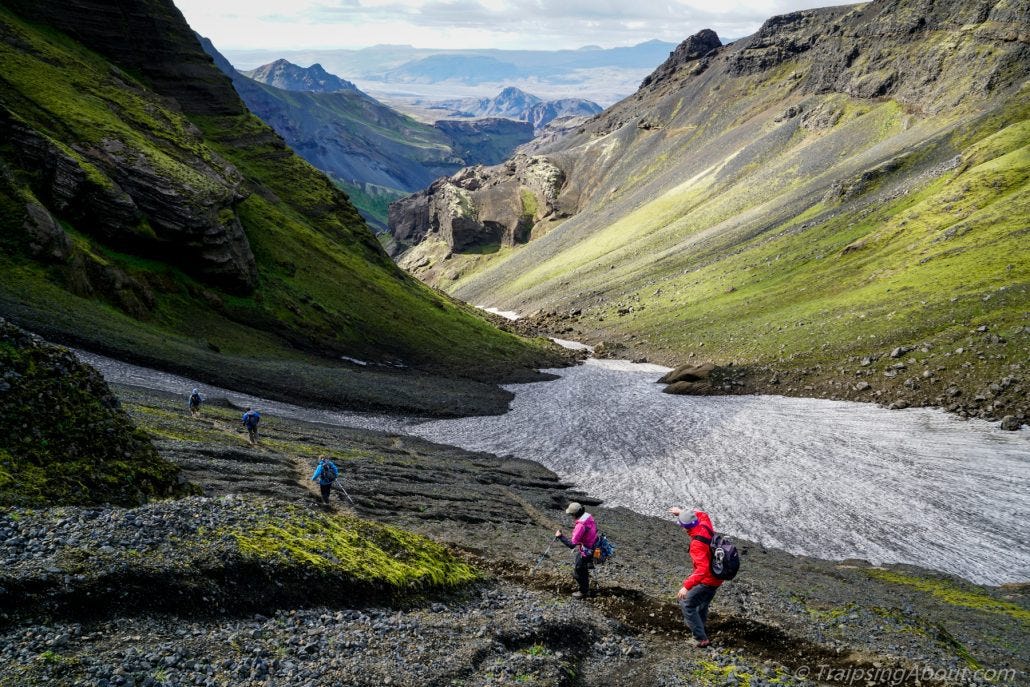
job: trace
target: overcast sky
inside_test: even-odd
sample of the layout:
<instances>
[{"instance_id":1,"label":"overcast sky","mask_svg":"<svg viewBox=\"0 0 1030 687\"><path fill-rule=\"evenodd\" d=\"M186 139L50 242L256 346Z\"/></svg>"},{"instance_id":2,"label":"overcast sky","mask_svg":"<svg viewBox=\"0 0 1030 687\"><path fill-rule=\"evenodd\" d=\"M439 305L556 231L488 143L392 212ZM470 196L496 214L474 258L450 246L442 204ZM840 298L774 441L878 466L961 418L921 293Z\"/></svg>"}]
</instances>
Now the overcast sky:
<instances>
[{"instance_id":1,"label":"overcast sky","mask_svg":"<svg viewBox=\"0 0 1030 687\"><path fill-rule=\"evenodd\" d=\"M173 0L193 28L223 49L250 49L359 48L381 43L406 44L427 48L563 49L594 45L605 47L632 45L655 38L677 42L704 28L712 28L723 38L738 38L754 32L768 16L808 8L851 3L838 0L589 0Z\"/></svg>"}]
</instances>

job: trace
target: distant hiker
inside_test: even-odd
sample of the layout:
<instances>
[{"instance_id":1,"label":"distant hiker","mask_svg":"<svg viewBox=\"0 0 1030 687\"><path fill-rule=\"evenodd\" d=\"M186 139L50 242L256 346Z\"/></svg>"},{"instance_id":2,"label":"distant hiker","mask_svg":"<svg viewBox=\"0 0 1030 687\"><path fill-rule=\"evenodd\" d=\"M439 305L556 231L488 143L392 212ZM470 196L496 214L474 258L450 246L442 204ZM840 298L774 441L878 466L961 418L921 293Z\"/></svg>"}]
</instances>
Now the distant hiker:
<instances>
[{"instance_id":1,"label":"distant hiker","mask_svg":"<svg viewBox=\"0 0 1030 687\"><path fill-rule=\"evenodd\" d=\"M327 457L321 457L312 477L312 481L318 481L321 492L322 501L324 505L329 505L331 491L334 481L339 477L339 468Z\"/></svg>"},{"instance_id":2,"label":"distant hiker","mask_svg":"<svg viewBox=\"0 0 1030 687\"><path fill-rule=\"evenodd\" d=\"M582 505L576 502L571 502L565 512L576 520L571 538L564 537L560 529L556 531L555 537L568 547L575 549L575 559L573 575L579 587L578 591L572 594L576 598L584 598L589 596L589 571L593 564L593 551L597 538L597 529L595 521L592 515L588 513Z\"/></svg>"},{"instance_id":3,"label":"distant hiker","mask_svg":"<svg viewBox=\"0 0 1030 687\"><path fill-rule=\"evenodd\" d=\"M259 412L248 407L242 417L242 422L247 429L249 436L249 440L251 444L258 444L258 425L260 421L260 416Z\"/></svg>"},{"instance_id":4,"label":"distant hiker","mask_svg":"<svg viewBox=\"0 0 1030 687\"><path fill-rule=\"evenodd\" d=\"M199 416L200 408L203 401L198 389L194 388L189 398L189 408L191 416L195 418Z\"/></svg>"},{"instance_id":5,"label":"distant hiker","mask_svg":"<svg viewBox=\"0 0 1030 687\"><path fill-rule=\"evenodd\" d=\"M684 620L697 642L698 647L708 647L711 643L705 631L709 606L723 580L716 576L712 569L712 541L716 536L709 514L674 507L669 509L669 513L675 516L680 527L684 528L691 539L689 550L693 565L693 572L683 583L677 594Z\"/></svg>"}]
</instances>

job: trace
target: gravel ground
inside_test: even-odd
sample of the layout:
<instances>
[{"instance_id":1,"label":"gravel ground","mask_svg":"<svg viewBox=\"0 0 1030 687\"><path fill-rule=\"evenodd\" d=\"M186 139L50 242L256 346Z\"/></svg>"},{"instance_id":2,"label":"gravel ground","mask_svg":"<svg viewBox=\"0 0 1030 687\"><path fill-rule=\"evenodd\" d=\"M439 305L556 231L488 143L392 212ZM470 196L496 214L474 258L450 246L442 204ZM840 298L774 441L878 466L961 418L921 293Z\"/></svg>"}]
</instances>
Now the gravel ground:
<instances>
[{"instance_id":1,"label":"gravel ground","mask_svg":"<svg viewBox=\"0 0 1030 687\"><path fill-rule=\"evenodd\" d=\"M13 509L0 519L0 685L495 685L729 685L808 684L791 676L820 670L928 669L954 672L951 679L921 679L921 685L987 685L969 667L1016 670L1014 684L1028 684L1027 588L985 588L911 567L876 568L861 561L824 561L790 555L741 540L744 572L717 595L709 625L716 649L694 649L671 596L689 569L684 535L669 522L599 505L536 463L442 446L412 437L268 418L260 447L249 447L235 431L221 431L215 407L201 421L187 419L178 397L118 388L130 413L161 439L157 447L209 495L134 508ZM483 572L483 579L459 590L382 597L362 591L335 597L300 573L272 568L252 577L235 574L236 553L232 539L212 533L282 516L288 511L332 516L350 513L415 531L441 542ZM555 548L533 569L555 526L565 526L564 503L573 499L585 502L618 547L615 560L595 572L596 598L573 602L568 553ZM320 451L336 457L355 507L339 498L329 510L319 507L308 469ZM912 674L898 681L892 672L874 684L917 684Z\"/></svg>"}]
</instances>

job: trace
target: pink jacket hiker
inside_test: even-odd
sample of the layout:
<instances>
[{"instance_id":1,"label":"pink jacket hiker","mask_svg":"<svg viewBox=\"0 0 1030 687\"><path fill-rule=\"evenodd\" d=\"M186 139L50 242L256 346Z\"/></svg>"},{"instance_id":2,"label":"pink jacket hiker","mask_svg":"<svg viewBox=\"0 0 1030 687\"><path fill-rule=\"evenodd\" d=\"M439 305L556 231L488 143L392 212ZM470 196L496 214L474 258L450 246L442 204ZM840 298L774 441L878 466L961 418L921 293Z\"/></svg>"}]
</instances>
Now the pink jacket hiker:
<instances>
[{"instance_id":1,"label":"pink jacket hiker","mask_svg":"<svg viewBox=\"0 0 1030 687\"><path fill-rule=\"evenodd\" d=\"M577 520L571 536L570 540L574 545L578 546L581 552L585 549L589 550L593 548L597 539L597 529L595 521L591 514L585 512Z\"/></svg>"}]
</instances>

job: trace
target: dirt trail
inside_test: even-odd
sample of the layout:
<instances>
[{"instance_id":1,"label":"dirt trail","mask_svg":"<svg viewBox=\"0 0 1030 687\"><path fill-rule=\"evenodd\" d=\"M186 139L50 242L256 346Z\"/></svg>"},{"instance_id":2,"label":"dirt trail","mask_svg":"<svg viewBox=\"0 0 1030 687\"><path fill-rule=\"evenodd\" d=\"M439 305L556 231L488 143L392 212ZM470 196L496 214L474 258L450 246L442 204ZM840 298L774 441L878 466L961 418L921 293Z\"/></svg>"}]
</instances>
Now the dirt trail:
<instances>
[{"instance_id":1,"label":"dirt trail","mask_svg":"<svg viewBox=\"0 0 1030 687\"><path fill-rule=\"evenodd\" d=\"M872 671L914 670L918 666L897 662L894 658L856 652L842 653L795 636L780 628L754 619L713 611L706 627L717 646L739 650L752 660L771 661L784 665L793 674L800 670L827 666L829 670ZM638 589L604 584L603 568L599 566L592 576L593 596L585 602L599 611L606 617L621 623L632 633L658 643L663 649L678 652L693 648L693 638L683 622L679 606L675 602L651 596ZM531 588L564 596L571 580L544 571L534 572L517 563L485 558L475 552L458 549L460 553L476 565L489 571L501 579ZM943 687L946 683L930 680L915 681L914 676L896 684L901 685L917 684L921 687Z\"/></svg>"}]
</instances>

